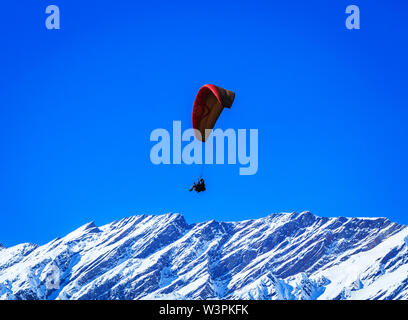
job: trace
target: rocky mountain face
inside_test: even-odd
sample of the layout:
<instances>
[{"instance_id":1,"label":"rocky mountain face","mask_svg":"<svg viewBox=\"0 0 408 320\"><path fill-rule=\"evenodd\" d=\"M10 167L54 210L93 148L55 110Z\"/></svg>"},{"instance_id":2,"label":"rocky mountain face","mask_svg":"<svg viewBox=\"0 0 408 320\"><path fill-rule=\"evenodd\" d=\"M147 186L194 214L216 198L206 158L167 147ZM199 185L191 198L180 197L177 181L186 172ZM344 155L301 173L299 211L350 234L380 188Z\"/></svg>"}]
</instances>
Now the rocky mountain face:
<instances>
[{"instance_id":1,"label":"rocky mountain face","mask_svg":"<svg viewBox=\"0 0 408 320\"><path fill-rule=\"evenodd\" d=\"M383 218L330 218L318 217L309 212L274 214L260 219L232 222L211 221L189 225L182 215L176 214L134 216L99 227L92 223L87 224L65 236L41 246L25 243L10 248L0 247L0 299L7 299L408 299L408 228Z\"/></svg>"}]
</instances>

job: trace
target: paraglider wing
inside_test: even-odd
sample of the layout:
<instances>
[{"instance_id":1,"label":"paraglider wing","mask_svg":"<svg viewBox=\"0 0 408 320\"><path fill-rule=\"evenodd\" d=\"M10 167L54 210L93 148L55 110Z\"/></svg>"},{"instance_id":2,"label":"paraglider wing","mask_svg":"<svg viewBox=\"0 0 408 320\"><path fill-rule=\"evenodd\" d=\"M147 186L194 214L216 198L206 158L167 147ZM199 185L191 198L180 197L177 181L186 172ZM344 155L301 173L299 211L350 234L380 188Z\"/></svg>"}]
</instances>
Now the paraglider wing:
<instances>
[{"instance_id":1,"label":"paraglider wing","mask_svg":"<svg viewBox=\"0 0 408 320\"><path fill-rule=\"evenodd\" d=\"M196 138L200 141L205 142L212 130L224 107L229 108L232 106L236 93L211 84L207 84L202 86L198 92L194 103L192 120L193 124L193 128L198 130L202 136L196 133Z\"/></svg>"}]
</instances>

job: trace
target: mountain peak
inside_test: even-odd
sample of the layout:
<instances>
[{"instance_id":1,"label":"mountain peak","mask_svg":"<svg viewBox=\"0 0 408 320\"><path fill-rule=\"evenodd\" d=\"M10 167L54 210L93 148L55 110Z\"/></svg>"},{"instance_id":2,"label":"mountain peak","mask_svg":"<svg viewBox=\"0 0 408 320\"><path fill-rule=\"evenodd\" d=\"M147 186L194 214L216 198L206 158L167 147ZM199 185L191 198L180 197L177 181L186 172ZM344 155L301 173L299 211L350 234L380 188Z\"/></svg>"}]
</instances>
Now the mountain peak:
<instances>
[{"instance_id":1,"label":"mountain peak","mask_svg":"<svg viewBox=\"0 0 408 320\"><path fill-rule=\"evenodd\" d=\"M0 284L0 298L15 299L221 299L397 299L408 298L408 285L406 278L408 251L408 228L381 218L328 218L315 216L310 211L273 214L263 218L234 222L219 222L215 220L191 224L187 224L183 215L174 212L158 215L136 215L98 227L92 221L61 238L39 247L24 244L3 250L0 256L0 283L9 283L11 289L4 291ZM61 289L50 291L45 287L47 272L53 266L59 269Z\"/></svg>"}]
</instances>

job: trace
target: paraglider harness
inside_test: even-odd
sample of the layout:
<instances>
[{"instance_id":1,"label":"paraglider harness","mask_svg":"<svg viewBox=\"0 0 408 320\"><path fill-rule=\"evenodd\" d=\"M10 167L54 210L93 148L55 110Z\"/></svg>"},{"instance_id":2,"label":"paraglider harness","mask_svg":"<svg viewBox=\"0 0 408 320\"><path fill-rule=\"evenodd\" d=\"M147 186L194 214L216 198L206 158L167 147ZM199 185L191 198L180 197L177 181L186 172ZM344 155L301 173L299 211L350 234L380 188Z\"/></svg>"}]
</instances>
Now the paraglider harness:
<instances>
[{"instance_id":1,"label":"paraglider harness","mask_svg":"<svg viewBox=\"0 0 408 320\"><path fill-rule=\"evenodd\" d=\"M206 190L205 186L204 179L201 178L196 184L194 181L194 184L189 191L191 192L193 190L197 192L197 193L202 192Z\"/></svg>"}]
</instances>

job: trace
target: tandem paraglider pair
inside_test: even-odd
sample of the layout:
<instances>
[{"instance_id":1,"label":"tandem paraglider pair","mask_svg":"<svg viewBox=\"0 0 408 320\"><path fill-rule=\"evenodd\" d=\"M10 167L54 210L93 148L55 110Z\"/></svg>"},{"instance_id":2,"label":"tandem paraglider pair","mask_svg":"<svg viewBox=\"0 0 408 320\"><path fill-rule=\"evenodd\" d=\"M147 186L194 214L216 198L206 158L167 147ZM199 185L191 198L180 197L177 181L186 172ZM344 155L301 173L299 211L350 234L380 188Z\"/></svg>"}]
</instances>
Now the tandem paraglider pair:
<instances>
[{"instance_id":1,"label":"tandem paraglider pair","mask_svg":"<svg viewBox=\"0 0 408 320\"><path fill-rule=\"evenodd\" d=\"M196 184L194 181L194 183L190 190L189 190L190 192L194 190L194 191L198 192L196 193L202 192L206 190L205 185L204 179L202 177Z\"/></svg>"},{"instance_id":2,"label":"tandem paraglider pair","mask_svg":"<svg viewBox=\"0 0 408 320\"><path fill-rule=\"evenodd\" d=\"M206 142L220 115L224 108L231 108L235 98L235 93L217 86L210 84L206 84L200 88L195 99L193 107L192 119L193 129L196 129L195 134L196 139L204 143ZM189 191L195 190L197 193L206 191L204 179L202 178L196 183L195 183Z\"/></svg>"}]
</instances>

